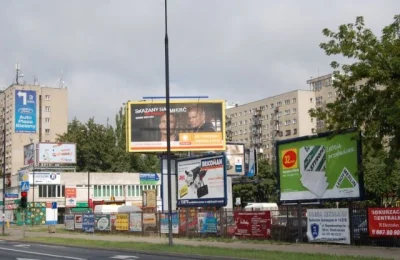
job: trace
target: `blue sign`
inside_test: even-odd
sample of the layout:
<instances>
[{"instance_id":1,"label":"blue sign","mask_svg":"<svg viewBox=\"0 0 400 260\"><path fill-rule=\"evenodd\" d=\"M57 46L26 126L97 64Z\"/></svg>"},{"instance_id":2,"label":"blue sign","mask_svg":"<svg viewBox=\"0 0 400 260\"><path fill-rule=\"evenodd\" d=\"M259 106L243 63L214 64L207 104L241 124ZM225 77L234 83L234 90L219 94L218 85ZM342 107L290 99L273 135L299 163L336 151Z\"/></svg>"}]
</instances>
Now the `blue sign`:
<instances>
[{"instance_id":1,"label":"blue sign","mask_svg":"<svg viewBox=\"0 0 400 260\"><path fill-rule=\"evenodd\" d=\"M93 213L88 213L90 214L83 214L82 229L83 232L90 233L94 233L95 227L95 218Z\"/></svg>"},{"instance_id":2,"label":"blue sign","mask_svg":"<svg viewBox=\"0 0 400 260\"><path fill-rule=\"evenodd\" d=\"M317 224L312 224L311 227L311 233L313 238L316 239L314 238L318 237L319 233L319 225Z\"/></svg>"},{"instance_id":3,"label":"blue sign","mask_svg":"<svg viewBox=\"0 0 400 260\"><path fill-rule=\"evenodd\" d=\"M57 209L57 202L52 202L52 209Z\"/></svg>"},{"instance_id":4,"label":"blue sign","mask_svg":"<svg viewBox=\"0 0 400 260\"><path fill-rule=\"evenodd\" d=\"M140 180L140 184L149 185L157 185L159 178L158 174L154 173L140 173L140 177L139 175Z\"/></svg>"},{"instance_id":5,"label":"blue sign","mask_svg":"<svg viewBox=\"0 0 400 260\"><path fill-rule=\"evenodd\" d=\"M29 181L24 181L20 183L20 186L21 192L28 192L30 188L30 184Z\"/></svg>"},{"instance_id":6,"label":"blue sign","mask_svg":"<svg viewBox=\"0 0 400 260\"><path fill-rule=\"evenodd\" d=\"M37 119L36 121L37 113L37 108L36 91L30 90L15 90L15 118L14 122L15 132L20 133L36 133L37 129Z\"/></svg>"},{"instance_id":7,"label":"blue sign","mask_svg":"<svg viewBox=\"0 0 400 260\"><path fill-rule=\"evenodd\" d=\"M6 193L5 196L5 198L18 198L18 194L10 194Z\"/></svg>"}]
</instances>

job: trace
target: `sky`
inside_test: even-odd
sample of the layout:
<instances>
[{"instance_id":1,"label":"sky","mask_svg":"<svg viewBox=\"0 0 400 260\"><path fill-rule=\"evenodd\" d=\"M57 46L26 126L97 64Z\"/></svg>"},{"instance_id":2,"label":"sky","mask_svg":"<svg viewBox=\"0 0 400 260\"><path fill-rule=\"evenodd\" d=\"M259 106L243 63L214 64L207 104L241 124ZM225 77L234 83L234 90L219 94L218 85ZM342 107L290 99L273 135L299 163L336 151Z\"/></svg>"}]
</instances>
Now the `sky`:
<instances>
[{"instance_id":1,"label":"sky","mask_svg":"<svg viewBox=\"0 0 400 260\"><path fill-rule=\"evenodd\" d=\"M280 1L264 0L168 0L168 23L171 96L192 96L205 95L212 99L223 99L232 102L242 104L297 89L308 89L307 79L332 72L329 63L338 58L325 55L319 44L327 40L321 33L324 28L336 30L339 25L354 22L357 16L364 16L366 25L379 35L382 28L392 22L395 14L400 12L400 1L396 0L339 0L333 1L303 0L284 0ZM69 95L69 120L76 118L84 123L92 116L97 123L114 123L115 115L126 100L141 100L143 96L165 96L165 70L164 39L165 33L164 0L72 0L68 1L54 0L21 0L17 1L3 0L0 5L0 88L3 89L13 83L15 76L15 63L19 63L26 83L33 83L35 75L41 85L58 87L61 74Z\"/></svg>"}]
</instances>

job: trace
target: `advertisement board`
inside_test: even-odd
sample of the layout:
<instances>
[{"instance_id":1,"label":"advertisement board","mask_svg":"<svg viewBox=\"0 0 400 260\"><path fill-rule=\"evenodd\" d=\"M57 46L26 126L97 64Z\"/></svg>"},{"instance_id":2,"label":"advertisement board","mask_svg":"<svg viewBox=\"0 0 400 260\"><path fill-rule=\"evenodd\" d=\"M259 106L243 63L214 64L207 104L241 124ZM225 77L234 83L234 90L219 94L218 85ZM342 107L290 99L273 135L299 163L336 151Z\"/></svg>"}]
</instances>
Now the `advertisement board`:
<instances>
[{"instance_id":1,"label":"advertisement board","mask_svg":"<svg viewBox=\"0 0 400 260\"><path fill-rule=\"evenodd\" d=\"M144 190L142 196L143 202L143 207L150 208L155 208L157 207L157 203L156 190Z\"/></svg>"},{"instance_id":2,"label":"advertisement board","mask_svg":"<svg viewBox=\"0 0 400 260\"><path fill-rule=\"evenodd\" d=\"M35 164L35 144L33 143L29 144L24 146L24 166L30 166Z\"/></svg>"},{"instance_id":3,"label":"advertisement board","mask_svg":"<svg viewBox=\"0 0 400 260\"><path fill-rule=\"evenodd\" d=\"M350 244L350 231L349 208L333 208L331 209L307 209L307 235L309 242L339 243L342 244Z\"/></svg>"},{"instance_id":4,"label":"advertisement board","mask_svg":"<svg viewBox=\"0 0 400 260\"><path fill-rule=\"evenodd\" d=\"M116 230L121 231L128 231L130 227L130 221L129 214L117 214L116 217L116 222L115 227L116 225Z\"/></svg>"},{"instance_id":5,"label":"advertisement board","mask_svg":"<svg viewBox=\"0 0 400 260\"><path fill-rule=\"evenodd\" d=\"M363 183L361 178L359 178L360 149L359 132L348 132L335 135L327 134L314 137L308 137L282 141L278 141L277 148L278 167L280 187L280 201L300 201L322 199L356 199L360 198Z\"/></svg>"},{"instance_id":6,"label":"advertisement board","mask_svg":"<svg viewBox=\"0 0 400 260\"><path fill-rule=\"evenodd\" d=\"M221 100L213 100L199 101L171 101L170 106L171 151L225 151L225 101ZM166 131L166 110L164 101L146 101L142 102L127 102L127 152L162 152L166 151L166 142L167 138Z\"/></svg>"},{"instance_id":7,"label":"advertisement board","mask_svg":"<svg viewBox=\"0 0 400 260\"><path fill-rule=\"evenodd\" d=\"M244 164L245 160L245 144L227 143L226 146L226 161L227 167L226 171L228 176L231 175L243 176L245 173L245 168Z\"/></svg>"},{"instance_id":8,"label":"advertisement board","mask_svg":"<svg viewBox=\"0 0 400 260\"><path fill-rule=\"evenodd\" d=\"M65 215L64 219L65 227L66 230L74 230L75 227L74 222L74 215Z\"/></svg>"},{"instance_id":9,"label":"advertisement board","mask_svg":"<svg viewBox=\"0 0 400 260\"><path fill-rule=\"evenodd\" d=\"M107 215L103 214L101 215L95 215L95 230L104 231L110 231L111 229L111 219L110 215Z\"/></svg>"},{"instance_id":10,"label":"advertisement board","mask_svg":"<svg viewBox=\"0 0 400 260\"><path fill-rule=\"evenodd\" d=\"M158 175L159 174L153 173L140 173L139 175L140 185L157 185L160 179Z\"/></svg>"},{"instance_id":11,"label":"advertisement board","mask_svg":"<svg viewBox=\"0 0 400 260\"><path fill-rule=\"evenodd\" d=\"M370 237L400 237L400 208L368 208L368 229Z\"/></svg>"},{"instance_id":12,"label":"advertisement board","mask_svg":"<svg viewBox=\"0 0 400 260\"><path fill-rule=\"evenodd\" d=\"M36 91L32 90L15 90L15 117L14 121L15 123L14 127L16 133L36 133L37 129L37 100Z\"/></svg>"},{"instance_id":13,"label":"advertisement board","mask_svg":"<svg viewBox=\"0 0 400 260\"><path fill-rule=\"evenodd\" d=\"M135 232L141 232L142 230L142 214L140 213L130 213L129 224L129 230Z\"/></svg>"},{"instance_id":14,"label":"advertisement board","mask_svg":"<svg viewBox=\"0 0 400 260\"><path fill-rule=\"evenodd\" d=\"M160 213L160 222L161 234L168 234L169 232L168 214L166 214L162 213L161 215ZM174 212L172 214L172 233L174 234L178 234L179 232L179 222L178 213Z\"/></svg>"},{"instance_id":15,"label":"advertisement board","mask_svg":"<svg viewBox=\"0 0 400 260\"><path fill-rule=\"evenodd\" d=\"M37 145L38 153L37 159L38 163L50 163L65 164L69 164L76 163L76 144L68 143L40 143Z\"/></svg>"},{"instance_id":16,"label":"advertisement board","mask_svg":"<svg viewBox=\"0 0 400 260\"><path fill-rule=\"evenodd\" d=\"M235 236L247 237L262 238L271 238L271 216L270 211L256 211L252 212L240 211L234 211L235 231Z\"/></svg>"},{"instance_id":17,"label":"advertisement board","mask_svg":"<svg viewBox=\"0 0 400 260\"><path fill-rule=\"evenodd\" d=\"M87 214L83 214L82 219L82 224L81 222L82 230L83 232L88 233L94 233L95 229L96 223L95 215L92 213L85 213Z\"/></svg>"},{"instance_id":18,"label":"advertisement board","mask_svg":"<svg viewBox=\"0 0 400 260\"><path fill-rule=\"evenodd\" d=\"M60 184L61 178L61 173L59 172L30 172L29 175L29 182L31 185L34 184Z\"/></svg>"},{"instance_id":19,"label":"advertisement board","mask_svg":"<svg viewBox=\"0 0 400 260\"><path fill-rule=\"evenodd\" d=\"M213 212L199 212L197 216L198 218L198 232L201 234L207 233L211 233L216 234L217 232L217 220Z\"/></svg>"},{"instance_id":20,"label":"advertisement board","mask_svg":"<svg viewBox=\"0 0 400 260\"><path fill-rule=\"evenodd\" d=\"M244 162L245 168L245 176L248 177L252 177L256 176L258 171L257 158L257 152L255 148L245 149L245 164Z\"/></svg>"},{"instance_id":21,"label":"advertisement board","mask_svg":"<svg viewBox=\"0 0 400 260\"><path fill-rule=\"evenodd\" d=\"M83 215L77 214L78 215L74 215L75 229L82 229Z\"/></svg>"},{"instance_id":22,"label":"advertisement board","mask_svg":"<svg viewBox=\"0 0 400 260\"><path fill-rule=\"evenodd\" d=\"M177 160L176 166L178 179L177 184L177 207L192 207L194 206L199 207L211 206L220 207L226 206L227 202L227 187L226 183L227 181L225 155L218 155L216 156L205 156L197 158L190 158Z\"/></svg>"}]
</instances>

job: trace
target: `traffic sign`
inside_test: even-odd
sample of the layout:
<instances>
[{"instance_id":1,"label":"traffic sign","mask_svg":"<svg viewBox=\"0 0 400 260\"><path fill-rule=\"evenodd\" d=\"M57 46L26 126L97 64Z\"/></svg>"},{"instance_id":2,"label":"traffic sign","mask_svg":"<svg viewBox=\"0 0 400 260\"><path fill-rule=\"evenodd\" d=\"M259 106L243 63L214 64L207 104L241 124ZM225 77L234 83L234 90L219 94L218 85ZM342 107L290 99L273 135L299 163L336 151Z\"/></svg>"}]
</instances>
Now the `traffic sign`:
<instances>
[{"instance_id":1,"label":"traffic sign","mask_svg":"<svg viewBox=\"0 0 400 260\"><path fill-rule=\"evenodd\" d=\"M57 209L57 202L52 202L52 209Z\"/></svg>"},{"instance_id":2,"label":"traffic sign","mask_svg":"<svg viewBox=\"0 0 400 260\"><path fill-rule=\"evenodd\" d=\"M24 181L20 183L21 187L20 185L21 189L21 192L25 192L23 191L28 192L30 188L30 186L29 181Z\"/></svg>"}]
</instances>

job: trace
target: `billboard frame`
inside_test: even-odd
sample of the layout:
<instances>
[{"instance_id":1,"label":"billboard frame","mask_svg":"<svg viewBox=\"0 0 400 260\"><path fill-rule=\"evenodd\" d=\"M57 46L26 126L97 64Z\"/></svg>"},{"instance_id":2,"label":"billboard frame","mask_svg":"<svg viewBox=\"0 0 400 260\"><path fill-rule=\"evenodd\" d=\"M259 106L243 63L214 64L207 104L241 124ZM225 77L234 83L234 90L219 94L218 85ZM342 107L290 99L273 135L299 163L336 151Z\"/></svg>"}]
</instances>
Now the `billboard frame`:
<instances>
[{"instance_id":1,"label":"billboard frame","mask_svg":"<svg viewBox=\"0 0 400 260\"><path fill-rule=\"evenodd\" d=\"M365 197L364 177L362 163L362 138L361 131L356 128L347 128L349 129L344 129L319 133L312 135L304 136L283 140L277 140L275 144L275 154L277 162L276 165L277 178L277 182L279 193L279 204L294 203L299 203L322 202L359 201L364 201ZM302 141L311 140L322 138L332 138L338 135L348 134L349 133L355 133L357 137L356 141L357 155L357 166L358 170L357 172L359 188L359 197L343 198L337 198L315 199L281 200L282 191L281 193L281 180L279 154L279 146L285 144L294 143Z\"/></svg>"},{"instance_id":2,"label":"billboard frame","mask_svg":"<svg viewBox=\"0 0 400 260\"><path fill-rule=\"evenodd\" d=\"M226 207L228 202L227 193L227 182L226 161L226 157L225 153L220 153L218 154L211 154L193 157L184 158L178 159L177 158L175 162L176 178L176 203L177 203L176 207L179 208L184 208L203 207L201 208L208 207L217 207L219 208ZM179 182L178 165L179 162L182 162L194 160L198 160L212 158L214 157L222 157L224 170L223 176L224 184L224 196L223 201L224 199L224 205L210 203L208 204L197 204L195 203L186 205L183 203L179 206L181 200L183 200L178 198L179 187L178 182ZM210 198L207 200L216 200L221 198ZM191 200L197 200L195 199L188 199Z\"/></svg>"},{"instance_id":3,"label":"billboard frame","mask_svg":"<svg viewBox=\"0 0 400 260\"><path fill-rule=\"evenodd\" d=\"M226 151L226 122L225 114L226 116L225 105L226 100L197 100L197 101L185 99L186 100L171 100L169 104L221 104L221 124L222 144L222 148L217 150L210 149L209 147L199 148L193 148L189 147L181 148L171 148L171 152L177 152L200 151L215 151L222 152ZM165 105L165 100L147 101L148 100L138 101L132 101L128 100L126 103L126 151L132 153L161 153L166 152L167 148L157 149L139 149L131 150L131 125L132 123L131 118L132 112L130 108L132 104L152 104Z\"/></svg>"}]
</instances>

